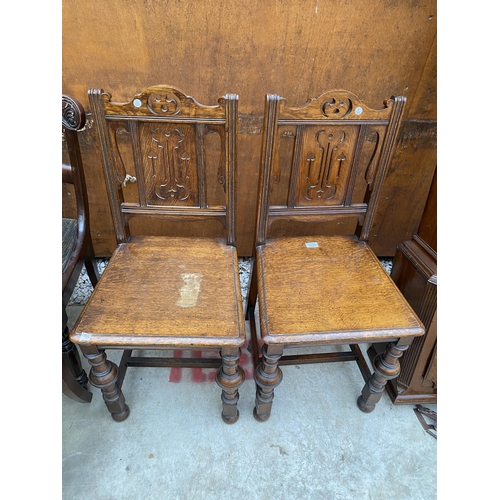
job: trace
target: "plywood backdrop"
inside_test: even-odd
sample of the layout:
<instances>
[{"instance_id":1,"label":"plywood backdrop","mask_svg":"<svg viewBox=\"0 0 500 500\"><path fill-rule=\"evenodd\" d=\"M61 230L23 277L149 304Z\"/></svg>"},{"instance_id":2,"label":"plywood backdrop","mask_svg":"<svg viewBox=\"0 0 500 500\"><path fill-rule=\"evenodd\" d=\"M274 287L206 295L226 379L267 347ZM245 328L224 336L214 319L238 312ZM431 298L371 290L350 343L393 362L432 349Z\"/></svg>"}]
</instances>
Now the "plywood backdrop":
<instances>
[{"instance_id":1,"label":"plywood backdrop","mask_svg":"<svg viewBox=\"0 0 500 500\"><path fill-rule=\"evenodd\" d=\"M406 95L408 101L394 159L383 191L370 242L378 256L393 256L397 244L411 237L418 227L436 166L436 0L267 0L263 2L252 0L216 0L192 1L128 0L87 1L63 0L62 91L79 99L88 111L87 89L101 88L112 94L113 100L123 102L150 85L173 84L205 105L215 104L218 97L228 93L237 93L240 97L237 232L237 248L240 255L250 255L252 251L264 99L265 93L276 93L286 98L290 105L300 105L310 98L332 89L345 89L356 93L369 107L378 108L390 95ZM115 247L112 224L96 142L95 130L88 128L81 135L82 151L89 193L92 235L97 256L109 256ZM63 212L71 210L72 197L63 189Z\"/></svg>"}]
</instances>

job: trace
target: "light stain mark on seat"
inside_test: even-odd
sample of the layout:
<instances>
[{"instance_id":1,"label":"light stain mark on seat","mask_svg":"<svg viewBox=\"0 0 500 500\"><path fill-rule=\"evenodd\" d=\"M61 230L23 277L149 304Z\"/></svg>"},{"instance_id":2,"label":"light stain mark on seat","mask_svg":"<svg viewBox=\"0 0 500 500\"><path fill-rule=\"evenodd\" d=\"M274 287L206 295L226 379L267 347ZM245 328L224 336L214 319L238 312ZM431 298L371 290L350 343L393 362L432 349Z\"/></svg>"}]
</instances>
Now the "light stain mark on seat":
<instances>
[{"instance_id":1,"label":"light stain mark on seat","mask_svg":"<svg viewBox=\"0 0 500 500\"><path fill-rule=\"evenodd\" d=\"M194 307L197 305L198 298L203 277L202 274L196 273L182 273L181 276L184 282L181 288L180 293L180 297L176 304L179 307L189 308Z\"/></svg>"}]
</instances>

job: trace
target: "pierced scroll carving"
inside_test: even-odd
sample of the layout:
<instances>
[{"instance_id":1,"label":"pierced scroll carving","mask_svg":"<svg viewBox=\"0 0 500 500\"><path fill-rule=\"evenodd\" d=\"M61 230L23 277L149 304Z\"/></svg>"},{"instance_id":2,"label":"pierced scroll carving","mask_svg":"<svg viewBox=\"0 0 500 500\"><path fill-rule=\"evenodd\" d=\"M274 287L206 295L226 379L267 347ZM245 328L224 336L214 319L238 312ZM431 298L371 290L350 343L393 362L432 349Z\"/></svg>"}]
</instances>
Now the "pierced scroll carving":
<instances>
[{"instance_id":1,"label":"pierced scroll carving","mask_svg":"<svg viewBox=\"0 0 500 500\"><path fill-rule=\"evenodd\" d=\"M179 99L175 94L171 93L166 93L162 94L158 93L151 93L147 100L147 106L149 110L153 113L157 115L175 115L179 112L181 107L181 103Z\"/></svg>"},{"instance_id":2,"label":"pierced scroll carving","mask_svg":"<svg viewBox=\"0 0 500 500\"><path fill-rule=\"evenodd\" d=\"M65 128L76 131L84 129L86 121L86 115L84 109L81 104L76 101L69 96L63 95L62 98L62 123Z\"/></svg>"},{"instance_id":3,"label":"pierced scroll carving","mask_svg":"<svg viewBox=\"0 0 500 500\"><path fill-rule=\"evenodd\" d=\"M313 197L328 200L332 199L335 195L338 181L340 178L343 164L347 158L343 150L338 152L340 146L344 143L346 136L344 131L341 132L340 139L331 133L327 134L325 130L321 130L316 133L316 143L320 151L319 167L315 168L313 163L317 160L313 152L307 156L307 173L306 180L308 184L305 190L304 196L306 200L312 201Z\"/></svg>"},{"instance_id":4,"label":"pierced scroll carving","mask_svg":"<svg viewBox=\"0 0 500 500\"><path fill-rule=\"evenodd\" d=\"M191 189L190 184L189 168L190 156L184 151L183 147L184 135L180 128L169 128L151 127L150 138L147 153L147 158L151 161L152 167L152 177L154 193L159 199L164 200L174 199L179 201L183 201L189 198Z\"/></svg>"},{"instance_id":5,"label":"pierced scroll carving","mask_svg":"<svg viewBox=\"0 0 500 500\"><path fill-rule=\"evenodd\" d=\"M328 118L333 118L338 119L343 118L349 115L352 110L353 106L351 99L347 98L338 100L332 97L330 100L324 102L321 109L324 116Z\"/></svg>"}]
</instances>

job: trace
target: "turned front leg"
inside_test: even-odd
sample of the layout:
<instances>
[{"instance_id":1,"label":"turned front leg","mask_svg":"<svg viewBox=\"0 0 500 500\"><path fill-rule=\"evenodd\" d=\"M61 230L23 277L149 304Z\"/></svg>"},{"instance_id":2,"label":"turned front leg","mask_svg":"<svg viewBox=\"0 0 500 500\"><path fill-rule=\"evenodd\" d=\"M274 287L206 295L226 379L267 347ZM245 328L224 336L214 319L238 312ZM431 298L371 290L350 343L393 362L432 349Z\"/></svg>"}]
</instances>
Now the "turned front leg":
<instances>
[{"instance_id":1,"label":"turned front leg","mask_svg":"<svg viewBox=\"0 0 500 500\"><path fill-rule=\"evenodd\" d=\"M90 383L96 388L101 389L104 400L113 420L120 422L125 420L129 415L130 411L129 407L125 403L125 398L117 382L118 369L115 363L108 360L104 351L95 347L81 346L82 352L91 365L89 376Z\"/></svg>"},{"instance_id":2,"label":"turned front leg","mask_svg":"<svg viewBox=\"0 0 500 500\"><path fill-rule=\"evenodd\" d=\"M239 417L239 412L237 408L239 397L238 389L243 383L245 378L243 369L239 366L240 348L224 348L221 350L222 364L217 372L216 379L217 384L221 387L222 391L221 397L223 405L222 418L225 423L231 424L236 422Z\"/></svg>"},{"instance_id":3,"label":"turned front leg","mask_svg":"<svg viewBox=\"0 0 500 500\"><path fill-rule=\"evenodd\" d=\"M254 379L257 386L255 406L253 414L257 421L263 422L269 419L271 412L272 404L274 396L274 389L282 382L282 372L278 365L280 359L283 353L283 346L262 345L262 358L254 373Z\"/></svg>"},{"instance_id":4,"label":"turned front leg","mask_svg":"<svg viewBox=\"0 0 500 500\"><path fill-rule=\"evenodd\" d=\"M397 377L400 372L400 364L399 359L408 348L408 345L399 345L395 342L388 344L384 353L379 353L373 360L374 372L369 379L363 388L362 392L357 401L358 408L365 413L369 413L373 411L377 402L381 399L383 392L388 381Z\"/></svg>"}]
</instances>

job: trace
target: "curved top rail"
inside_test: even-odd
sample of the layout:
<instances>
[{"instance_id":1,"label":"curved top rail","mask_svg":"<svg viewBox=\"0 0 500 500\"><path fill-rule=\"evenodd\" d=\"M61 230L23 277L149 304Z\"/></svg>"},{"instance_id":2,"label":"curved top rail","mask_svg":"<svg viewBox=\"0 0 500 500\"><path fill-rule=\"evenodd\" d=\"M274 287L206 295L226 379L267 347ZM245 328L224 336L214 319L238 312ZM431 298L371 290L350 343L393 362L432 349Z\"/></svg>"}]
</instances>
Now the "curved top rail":
<instances>
[{"instance_id":1,"label":"curved top rail","mask_svg":"<svg viewBox=\"0 0 500 500\"><path fill-rule=\"evenodd\" d=\"M206 118L225 119L225 97L218 98L218 104L214 106L208 106L201 104L194 99L175 87L164 85L158 85L150 87L135 95L129 102L120 103L111 101L112 96L101 89L89 89L89 95L102 95L106 115L157 117L164 118Z\"/></svg>"},{"instance_id":2,"label":"curved top rail","mask_svg":"<svg viewBox=\"0 0 500 500\"><path fill-rule=\"evenodd\" d=\"M389 120L395 98L394 96L389 99L384 100L382 108L375 110L368 107L360 98L350 91L342 90L330 90L314 98L309 99L303 106L297 107L288 107L286 104L286 99L281 98L279 113L279 120L300 120L305 119L310 120L314 119L321 120Z\"/></svg>"}]
</instances>

